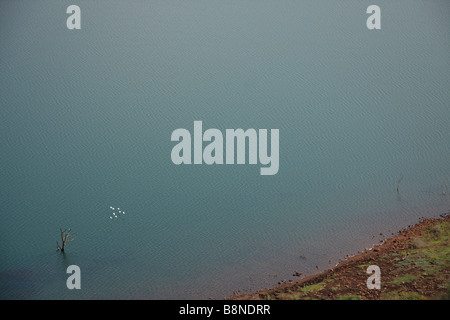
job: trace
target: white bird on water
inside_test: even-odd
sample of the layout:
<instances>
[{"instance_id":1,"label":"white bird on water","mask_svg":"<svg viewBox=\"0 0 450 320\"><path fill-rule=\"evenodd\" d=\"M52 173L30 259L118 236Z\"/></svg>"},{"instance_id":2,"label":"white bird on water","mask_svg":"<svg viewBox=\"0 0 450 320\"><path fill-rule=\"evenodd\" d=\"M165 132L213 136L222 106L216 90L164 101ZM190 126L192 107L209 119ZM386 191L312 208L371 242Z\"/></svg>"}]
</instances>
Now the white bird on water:
<instances>
[{"instance_id":1,"label":"white bird on water","mask_svg":"<svg viewBox=\"0 0 450 320\"><path fill-rule=\"evenodd\" d=\"M125 214L125 211L123 211L119 208L117 208L118 212L119 213L113 212L113 217L112 215L111 217L110 215L110 219L114 219L113 218L114 215L115 218L118 218L118 216L120 213ZM111 206L110 205L110 209L115 211L117 209L115 208Z\"/></svg>"}]
</instances>

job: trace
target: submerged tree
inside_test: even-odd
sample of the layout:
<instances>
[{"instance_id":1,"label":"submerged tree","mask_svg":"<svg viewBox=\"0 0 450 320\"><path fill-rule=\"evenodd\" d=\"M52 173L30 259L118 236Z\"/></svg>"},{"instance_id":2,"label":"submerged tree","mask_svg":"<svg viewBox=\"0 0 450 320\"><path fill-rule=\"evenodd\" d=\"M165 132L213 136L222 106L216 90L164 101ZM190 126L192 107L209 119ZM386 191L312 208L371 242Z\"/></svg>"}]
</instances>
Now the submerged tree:
<instances>
[{"instance_id":1,"label":"submerged tree","mask_svg":"<svg viewBox=\"0 0 450 320\"><path fill-rule=\"evenodd\" d=\"M67 229L63 230L60 227L60 232L62 244L60 247L58 240L56 240L57 246L57 251L65 252L64 251L65 247L67 243L73 241L75 238L70 234L71 230L70 227L67 231Z\"/></svg>"},{"instance_id":2,"label":"submerged tree","mask_svg":"<svg viewBox=\"0 0 450 320\"><path fill-rule=\"evenodd\" d=\"M397 193L399 193L399 190L400 184L403 178L403 175L401 174L398 180L397 185Z\"/></svg>"}]
</instances>

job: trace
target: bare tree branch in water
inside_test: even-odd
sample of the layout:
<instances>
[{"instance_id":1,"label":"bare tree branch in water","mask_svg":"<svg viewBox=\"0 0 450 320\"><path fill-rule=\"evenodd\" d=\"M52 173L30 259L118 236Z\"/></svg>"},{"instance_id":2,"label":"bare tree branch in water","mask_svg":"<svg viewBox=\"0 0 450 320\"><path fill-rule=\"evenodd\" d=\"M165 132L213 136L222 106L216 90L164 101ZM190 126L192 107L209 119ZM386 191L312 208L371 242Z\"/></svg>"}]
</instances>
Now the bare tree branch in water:
<instances>
[{"instance_id":1,"label":"bare tree branch in water","mask_svg":"<svg viewBox=\"0 0 450 320\"><path fill-rule=\"evenodd\" d=\"M397 187L397 193L399 193L399 187L401 182L403 178L403 175L401 174L398 180Z\"/></svg>"},{"instance_id":2,"label":"bare tree branch in water","mask_svg":"<svg viewBox=\"0 0 450 320\"><path fill-rule=\"evenodd\" d=\"M77 238L70 234L71 230L70 227L67 231L67 229L63 230L60 228L60 233L62 245L60 247L58 240L56 240L57 246L57 251L59 251L64 252L66 244L76 239L74 238Z\"/></svg>"}]
</instances>

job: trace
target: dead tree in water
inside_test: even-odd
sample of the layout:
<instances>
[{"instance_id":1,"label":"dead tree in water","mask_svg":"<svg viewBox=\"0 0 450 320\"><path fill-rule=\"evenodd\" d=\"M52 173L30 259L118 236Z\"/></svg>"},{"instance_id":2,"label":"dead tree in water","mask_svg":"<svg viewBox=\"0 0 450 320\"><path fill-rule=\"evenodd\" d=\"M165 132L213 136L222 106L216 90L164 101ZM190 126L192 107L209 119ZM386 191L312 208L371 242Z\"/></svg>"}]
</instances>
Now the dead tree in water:
<instances>
[{"instance_id":1,"label":"dead tree in water","mask_svg":"<svg viewBox=\"0 0 450 320\"><path fill-rule=\"evenodd\" d=\"M72 241L75 239L74 237L70 235L71 229L66 229L63 231L60 227L60 232L62 244L60 247L58 240L56 240L57 246L57 251L59 251L64 252L65 246L67 243Z\"/></svg>"},{"instance_id":2,"label":"dead tree in water","mask_svg":"<svg viewBox=\"0 0 450 320\"><path fill-rule=\"evenodd\" d=\"M397 193L399 193L399 187L401 182L403 178L403 174L402 176L401 174L398 180L397 187Z\"/></svg>"}]
</instances>

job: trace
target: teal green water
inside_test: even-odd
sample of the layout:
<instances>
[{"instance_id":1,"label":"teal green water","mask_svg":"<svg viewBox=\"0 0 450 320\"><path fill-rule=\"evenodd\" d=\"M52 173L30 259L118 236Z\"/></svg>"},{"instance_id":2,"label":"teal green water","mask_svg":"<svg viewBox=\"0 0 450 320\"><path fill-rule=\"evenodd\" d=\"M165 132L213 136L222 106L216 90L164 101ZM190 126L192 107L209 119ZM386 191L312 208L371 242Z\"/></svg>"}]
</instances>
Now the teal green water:
<instances>
[{"instance_id":1,"label":"teal green water","mask_svg":"<svg viewBox=\"0 0 450 320\"><path fill-rule=\"evenodd\" d=\"M382 13L382 30L369 31L366 27L368 1L76 1L81 9L81 30L70 31L66 27L68 1L0 1L0 297L4 299L199 299L228 297L235 290L246 292L272 286L282 279L291 279L294 269L309 274L333 265L347 254L372 246L386 235L417 221L421 217L434 217L449 210L450 164L450 74L449 1L377 1ZM259 165L174 165L171 160L171 132L179 127L193 130L194 120L202 120L204 128L280 129L280 170L275 176L260 176ZM81 267L81 290L67 290L65 269L73 263ZM60 228L71 228L77 236L63 255L55 251ZM113 219L111 206L127 213ZM399 177L403 176L398 195L396 189Z\"/></svg>"}]
</instances>

